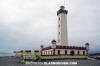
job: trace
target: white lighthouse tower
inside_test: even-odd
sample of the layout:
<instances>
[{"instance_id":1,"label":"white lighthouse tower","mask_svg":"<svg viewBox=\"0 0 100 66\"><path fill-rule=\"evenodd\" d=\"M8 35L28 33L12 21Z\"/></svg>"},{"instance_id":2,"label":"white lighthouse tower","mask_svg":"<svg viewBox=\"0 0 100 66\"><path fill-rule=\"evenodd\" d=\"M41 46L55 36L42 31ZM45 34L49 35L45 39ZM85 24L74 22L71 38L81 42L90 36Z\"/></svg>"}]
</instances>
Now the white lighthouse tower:
<instances>
[{"instance_id":1,"label":"white lighthouse tower","mask_svg":"<svg viewBox=\"0 0 100 66\"><path fill-rule=\"evenodd\" d=\"M68 46L68 38L67 33L68 35L67 30L67 15L68 11L66 10L65 10L64 6L60 6L60 8L57 13L58 19L58 45L67 46Z\"/></svg>"}]
</instances>

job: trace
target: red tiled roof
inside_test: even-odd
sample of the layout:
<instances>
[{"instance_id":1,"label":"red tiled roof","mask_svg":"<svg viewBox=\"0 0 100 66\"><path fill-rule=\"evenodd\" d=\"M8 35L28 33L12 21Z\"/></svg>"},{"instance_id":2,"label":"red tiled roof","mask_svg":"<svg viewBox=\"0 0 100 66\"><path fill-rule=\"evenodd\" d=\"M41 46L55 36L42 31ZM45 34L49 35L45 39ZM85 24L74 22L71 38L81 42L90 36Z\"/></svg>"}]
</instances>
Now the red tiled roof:
<instances>
[{"instance_id":1,"label":"red tiled roof","mask_svg":"<svg viewBox=\"0 0 100 66\"><path fill-rule=\"evenodd\" d=\"M23 52L23 50L19 51L22 52Z\"/></svg>"},{"instance_id":2,"label":"red tiled roof","mask_svg":"<svg viewBox=\"0 0 100 66\"><path fill-rule=\"evenodd\" d=\"M56 48L57 49L73 49L82 50L86 50L86 47L82 47L70 46L61 46L57 45Z\"/></svg>"},{"instance_id":3,"label":"red tiled roof","mask_svg":"<svg viewBox=\"0 0 100 66\"><path fill-rule=\"evenodd\" d=\"M89 43L84 44L87 45L89 45Z\"/></svg>"},{"instance_id":4,"label":"red tiled roof","mask_svg":"<svg viewBox=\"0 0 100 66\"><path fill-rule=\"evenodd\" d=\"M56 40L52 40L52 42L56 42Z\"/></svg>"},{"instance_id":5,"label":"red tiled roof","mask_svg":"<svg viewBox=\"0 0 100 66\"><path fill-rule=\"evenodd\" d=\"M59 13L63 13L67 14L68 12L69 11L65 10L60 9L59 11L58 9L57 15L61 14Z\"/></svg>"},{"instance_id":6,"label":"red tiled roof","mask_svg":"<svg viewBox=\"0 0 100 66\"><path fill-rule=\"evenodd\" d=\"M64 46L56 45L56 49L71 49L82 50L86 50L86 47L82 47L72 46ZM41 50L46 50L53 49L51 48L53 47L49 46L44 48Z\"/></svg>"},{"instance_id":7,"label":"red tiled roof","mask_svg":"<svg viewBox=\"0 0 100 66\"><path fill-rule=\"evenodd\" d=\"M49 46L44 48L41 50L46 50L51 49L51 46Z\"/></svg>"},{"instance_id":8,"label":"red tiled roof","mask_svg":"<svg viewBox=\"0 0 100 66\"><path fill-rule=\"evenodd\" d=\"M39 52L39 50L35 50L34 52Z\"/></svg>"},{"instance_id":9,"label":"red tiled roof","mask_svg":"<svg viewBox=\"0 0 100 66\"><path fill-rule=\"evenodd\" d=\"M31 52L31 50L25 50L25 52Z\"/></svg>"},{"instance_id":10,"label":"red tiled roof","mask_svg":"<svg viewBox=\"0 0 100 66\"><path fill-rule=\"evenodd\" d=\"M43 48L43 45L39 46Z\"/></svg>"}]
</instances>

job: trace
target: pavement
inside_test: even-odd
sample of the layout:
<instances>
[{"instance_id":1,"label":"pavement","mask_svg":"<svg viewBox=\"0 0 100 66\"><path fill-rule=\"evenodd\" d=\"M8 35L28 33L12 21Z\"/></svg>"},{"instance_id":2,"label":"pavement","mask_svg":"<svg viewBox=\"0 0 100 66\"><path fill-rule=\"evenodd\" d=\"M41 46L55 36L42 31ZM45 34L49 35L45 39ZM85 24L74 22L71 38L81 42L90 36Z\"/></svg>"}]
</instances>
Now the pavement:
<instances>
[{"instance_id":1,"label":"pavement","mask_svg":"<svg viewBox=\"0 0 100 66\"><path fill-rule=\"evenodd\" d=\"M48 61L49 62L77 62L77 64L73 64L67 65L69 64L65 65L52 65L46 64L48 65L40 64L32 64L34 63L21 64L19 61L19 59L12 56L3 56L5 57L0 57L0 66L100 66L100 60L88 60L74 59L60 60ZM43 63L45 62L41 62L39 63ZM35 63L36 63L36 62L35 61Z\"/></svg>"}]
</instances>

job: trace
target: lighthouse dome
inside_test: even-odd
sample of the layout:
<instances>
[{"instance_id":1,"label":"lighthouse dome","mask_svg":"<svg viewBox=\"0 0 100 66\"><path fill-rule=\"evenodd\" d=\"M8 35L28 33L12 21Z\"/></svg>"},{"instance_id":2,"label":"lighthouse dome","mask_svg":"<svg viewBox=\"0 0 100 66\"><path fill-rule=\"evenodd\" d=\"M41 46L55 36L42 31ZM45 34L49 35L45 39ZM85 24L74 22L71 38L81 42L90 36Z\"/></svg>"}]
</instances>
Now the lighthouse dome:
<instances>
[{"instance_id":1,"label":"lighthouse dome","mask_svg":"<svg viewBox=\"0 0 100 66\"><path fill-rule=\"evenodd\" d=\"M69 11L64 9L65 7L64 6L60 6L60 8L57 12L57 16L58 15L61 13L67 14L68 12Z\"/></svg>"}]
</instances>

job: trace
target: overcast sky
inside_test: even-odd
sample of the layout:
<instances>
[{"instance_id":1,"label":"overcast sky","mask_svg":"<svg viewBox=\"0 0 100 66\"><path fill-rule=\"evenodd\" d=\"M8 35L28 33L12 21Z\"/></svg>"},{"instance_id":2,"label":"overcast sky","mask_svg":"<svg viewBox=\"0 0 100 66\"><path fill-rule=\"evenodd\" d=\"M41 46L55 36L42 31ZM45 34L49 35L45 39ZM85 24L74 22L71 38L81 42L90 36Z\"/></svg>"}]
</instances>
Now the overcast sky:
<instances>
[{"instance_id":1,"label":"overcast sky","mask_svg":"<svg viewBox=\"0 0 100 66\"><path fill-rule=\"evenodd\" d=\"M39 49L41 44L46 46L50 45L51 40L53 39L57 39L57 10L59 10L59 6L64 5L64 0L0 0L0 54L6 54L13 53L14 50L23 50L30 49L32 50ZM85 43L88 42L90 43L90 51L100 51L100 14L100 0L66 0L65 2L65 6L68 11L68 32L68 40L69 45L76 46L84 46Z\"/></svg>"}]
</instances>

